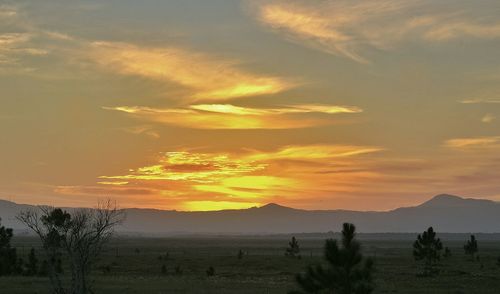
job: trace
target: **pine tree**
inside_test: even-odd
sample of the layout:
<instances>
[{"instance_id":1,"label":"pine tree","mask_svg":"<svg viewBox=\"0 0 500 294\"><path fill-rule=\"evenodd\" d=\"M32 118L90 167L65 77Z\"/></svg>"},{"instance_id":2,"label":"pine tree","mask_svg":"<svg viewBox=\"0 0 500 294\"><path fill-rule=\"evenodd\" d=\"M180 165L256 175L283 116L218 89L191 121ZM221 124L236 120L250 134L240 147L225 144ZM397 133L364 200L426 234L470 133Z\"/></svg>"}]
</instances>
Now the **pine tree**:
<instances>
[{"instance_id":1,"label":"pine tree","mask_svg":"<svg viewBox=\"0 0 500 294\"><path fill-rule=\"evenodd\" d=\"M440 259L440 253L443 248L442 241L438 238L436 238L436 234L431 226L422 235L418 235L416 240L413 245L413 255L416 261L424 260L424 275L431 275L435 273L434 266Z\"/></svg>"},{"instance_id":2,"label":"pine tree","mask_svg":"<svg viewBox=\"0 0 500 294\"><path fill-rule=\"evenodd\" d=\"M244 257L244 253L243 250L240 249L238 252L238 256L237 254L238 259L242 259Z\"/></svg>"},{"instance_id":3,"label":"pine tree","mask_svg":"<svg viewBox=\"0 0 500 294\"><path fill-rule=\"evenodd\" d=\"M289 247L286 249L285 254L286 256L291 257L295 257L300 258L300 248L298 242L294 236L293 236L290 242L289 243Z\"/></svg>"},{"instance_id":4,"label":"pine tree","mask_svg":"<svg viewBox=\"0 0 500 294\"><path fill-rule=\"evenodd\" d=\"M450 251L449 247L445 247L444 250L443 256L444 258L448 258L451 257L452 253L451 255L451 249Z\"/></svg>"},{"instance_id":5,"label":"pine tree","mask_svg":"<svg viewBox=\"0 0 500 294\"><path fill-rule=\"evenodd\" d=\"M161 268L161 274L163 275L167 275L167 268L165 264L163 264Z\"/></svg>"},{"instance_id":6,"label":"pine tree","mask_svg":"<svg viewBox=\"0 0 500 294\"><path fill-rule=\"evenodd\" d=\"M13 274L17 272L19 268L18 263L16 249L11 247L10 243L13 236L13 230L10 228L6 228L0 225L0 276Z\"/></svg>"},{"instance_id":7,"label":"pine tree","mask_svg":"<svg viewBox=\"0 0 500 294\"><path fill-rule=\"evenodd\" d=\"M464 248L465 254L470 255L474 260L474 256L478 251L478 246L477 241L474 235L470 235L470 240L467 240L466 245L465 243Z\"/></svg>"},{"instance_id":8,"label":"pine tree","mask_svg":"<svg viewBox=\"0 0 500 294\"><path fill-rule=\"evenodd\" d=\"M374 287L372 279L372 275L374 270L374 264L372 259L363 257L360 244L355 238L355 225L344 222L343 226L341 246L336 240L329 239L325 243L325 258L328 264L326 267L321 265L313 266L309 266L305 273L297 276L297 282L302 290L290 292L295 294L302 293L325 293L348 294L367 294L372 293Z\"/></svg>"}]
</instances>

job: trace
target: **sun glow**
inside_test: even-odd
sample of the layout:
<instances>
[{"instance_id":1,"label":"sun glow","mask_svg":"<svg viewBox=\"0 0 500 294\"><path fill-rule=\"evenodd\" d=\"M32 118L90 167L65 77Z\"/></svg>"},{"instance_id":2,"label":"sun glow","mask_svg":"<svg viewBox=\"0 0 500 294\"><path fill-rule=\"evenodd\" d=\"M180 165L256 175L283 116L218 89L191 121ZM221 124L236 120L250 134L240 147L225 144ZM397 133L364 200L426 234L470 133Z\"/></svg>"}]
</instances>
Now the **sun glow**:
<instances>
[{"instance_id":1,"label":"sun glow","mask_svg":"<svg viewBox=\"0 0 500 294\"><path fill-rule=\"evenodd\" d=\"M380 148L361 146L317 145L303 145L301 146L289 146L278 150L266 152L247 151L236 154L208 153L197 153L185 151L167 152L159 159L158 163L130 170L129 174L110 176L100 176L106 180L106 185L112 188L115 181L117 187L126 180L128 189L146 189L152 193L159 193L164 197L173 197L190 210L214 210L226 208L241 208L264 204L272 201L277 197L294 198L307 191L312 191L316 189L319 182L323 187L333 185L337 189L350 186L361 178L374 178L375 174L365 171L350 171L346 173L339 171L335 181L331 183L330 171L332 168L328 162L335 161L335 165L354 165L351 158L380 151ZM302 162L291 165L287 162ZM228 205L235 202L234 206Z\"/></svg>"},{"instance_id":2,"label":"sun glow","mask_svg":"<svg viewBox=\"0 0 500 294\"><path fill-rule=\"evenodd\" d=\"M230 209L245 209L247 208L256 207L260 205L259 203L241 202L217 201L189 201L185 203L183 208L188 211L214 211Z\"/></svg>"}]
</instances>

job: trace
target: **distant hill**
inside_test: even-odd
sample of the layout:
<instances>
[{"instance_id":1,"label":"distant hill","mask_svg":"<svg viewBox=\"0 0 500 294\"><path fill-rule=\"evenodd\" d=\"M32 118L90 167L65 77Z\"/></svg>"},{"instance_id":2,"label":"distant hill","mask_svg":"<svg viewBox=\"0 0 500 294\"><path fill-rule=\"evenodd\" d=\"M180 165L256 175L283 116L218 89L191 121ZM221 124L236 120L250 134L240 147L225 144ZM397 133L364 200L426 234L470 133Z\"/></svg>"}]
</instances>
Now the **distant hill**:
<instances>
[{"instance_id":1,"label":"distant hill","mask_svg":"<svg viewBox=\"0 0 500 294\"><path fill-rule=\"evenodd\" d=\"M194 234L198 233L223 234L263 234L286 233L306 233L336 231L343 222L351 222L357 225L359 232L368 233L389 233L421 232L430 225L440 232L458 233L477 232L491 233L500 231L500 203L489 200L471 199L451 195L441 194L418 206L399 208L394 210L382 212L370 212L339 210L303 210L286 207L271 203L261 207L238 210L227 210L204 212L191 212L145 209L126 209L127 219L119 229L123 233L162 234L172 234L179 233ZM0 200L0 215L2 223L16 229L25 229L14 217L18 212L31 206Z\"/></svg>"}]
</instances>

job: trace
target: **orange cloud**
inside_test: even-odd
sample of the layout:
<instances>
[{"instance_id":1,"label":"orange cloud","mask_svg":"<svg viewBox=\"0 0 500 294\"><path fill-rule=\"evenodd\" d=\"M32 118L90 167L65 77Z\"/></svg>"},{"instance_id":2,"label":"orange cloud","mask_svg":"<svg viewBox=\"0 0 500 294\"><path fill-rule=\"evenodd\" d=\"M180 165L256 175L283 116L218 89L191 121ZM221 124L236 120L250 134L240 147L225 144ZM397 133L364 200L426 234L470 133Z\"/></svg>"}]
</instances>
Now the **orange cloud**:
<instances>
[{"instance_id":1,"label":"orange cloud","mask_svg":"<svg viewBox=\"0 0 500 294\"><path fill-rule=\"evenodd\" d=\"M56 188L57 194L92 199L104 195L116 197L123 206L148 207L187 210L209 210L245 208L275 202L297 207L318 208L318 202L326 208L369 209L384 209L415 203L415 198L444 191L452 193L472 194L494 190L498 185L500 162L497 155L500 137L465 138L449 143L455 149L468 152L454 152L444 149L441 154L426 158L399 158L382 148L374 146L327 145L292 145L269 151L247 151L236 153L200 153L184 151L168 152L152 164L132 169L120 175L107 175L99 178L99 186L61 186ZM401 200L401 195L409 196Z\"/></svg>"},{"instance_id":2,"label":"orange cloud","mask_svg":"<svg viewBox=\"0 0 500 294\"><path fill-rule=\"evenodd\" d=\"M176 197L188 195L190 197L179 199L177 205L189 209L199 209L203 210L218 209L222 207L233 207L228 204L234 202L235 207L247 207L272 201L274 197L281 195L292 198L297 197L306 191L317 189L317 183L326 188L332 184L324 179L332 177L326 173L319 177L317 172L330 166L323 166L330 161L338 163L342 161L346 164L351 164L349 158L380 151L380 148L357 146L319 145L306 145L304 146L289 146L272 152L246 152L242 154L204 153L194 153L185 151L173 152L168 152L155 164L130 170L129 174L110 176L101 176L102 184L114 189L113 182L117 182L116 187L121 187L156 190L165 197ZM294 160L309 161L314 167L298 164L283 166L279 161ZM370 173L366 172L349 173L348 177L371 177ZM337 178L345 178L345 175L337 174ZM197 199L193 199L194 195L199 195ZM208 206L203 207L203 203Z\"/></svg>"},{"instance_id":3,"label":"orange cloud","mask_svg":"<svg viewBox=\"0 0 500 294\"><path fill-rule=\"evenodd\" d=\"M319 160L332 159L342 157L349 157L351 156L369 153L378 152L383 150L382 148L374 147L355 146L343 145L308 145L304 146L289 146L281 149L275 152L265 153L259 152L249 157L254 160L280 160L284 159L301 160Z\"/></svg>"},{"instance_id":4,"label":"orange cloud","mask_svg":"<svg viewBox=\"0 0 500 294\"><path fill-rule=\"evenodd\" d=\"M445 141L444 145L449 148L462 149L478 148L491 147L495 147L500 146L500 136L492 136L488 137L480 137L466 138L462 138L452 139Z\"/></svg>"},{"instance_id":5,"label":"orange cloud","mask_svg":"<svg viewBox=\"0 0 500 294\"><path fill-rule=\"evenodd\" d=\"M222 178L233 176L239 174L252 172L264 169L267 165L260 163L256 163L253 161L233 159L226 154L215 154L217 155L183 152L166 152L164 156L160 159L158 164L139 168L131 171L131 174L120 176L102 176L101 179L136 180L160 180L187 181L201 183L209 183L217 181Z\"/></svg>"},{"instance_id":6,"label":"orange cloud","mask_svg":"<svg viewBox=\"0 0 500 294\"><path fill-rule=\"evenodd\" d=\"M243 107L226 104L201 104L197 105L190 105L189 108L166 108L162 109L136 106L129 107L125 106L117 107L105 107L105 109L119 111L127 113L141 119L167 124L190 128L203 129L284 129L301 128L333 124L334 120L323 117L306 117L296 118L289 115L296 114L352 114L362 112L362 109L354 106L344 106L312 104L302 105L292 105L279 108L259 108Z\"/></svg>"},{"instance_id":7,"label":"orange cloud","mask_svg":"<svg viewBox=\"0 0 500 294\"><path fill-rule=\"evenodd\" d=\"M207 100L221 100L249 96L278 93L293 87L296 84L281 78L250 73L237 68L237 62L230 61L178 47L156 48L146 48L124 43L104 42L93 42L87 54L92 60L105 68L126 75L135 75L161 81L173 82L186 87L193 91L191 98L196 100L200 99Z\"/></svg>"}]
</instances>

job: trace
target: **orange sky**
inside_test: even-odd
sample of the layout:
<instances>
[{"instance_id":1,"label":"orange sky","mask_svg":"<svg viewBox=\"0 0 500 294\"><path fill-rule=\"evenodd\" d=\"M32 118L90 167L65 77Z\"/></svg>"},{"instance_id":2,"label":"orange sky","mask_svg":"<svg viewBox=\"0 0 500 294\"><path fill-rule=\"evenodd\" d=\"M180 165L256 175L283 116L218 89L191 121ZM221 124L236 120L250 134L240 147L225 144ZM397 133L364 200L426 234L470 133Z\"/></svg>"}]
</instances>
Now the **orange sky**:
<instances>
[{"instance_id":1,"label":"orange sky","mask_svg":"<svg viewBox=\"0 0 500 294\"><path fill-rule=\"evenodd\" d=\"M419 203L436 194L445 193L500 200L500 127L498 117L500 113L500 22L498 1L456 1L452 2L379 0L375 1L234 1L123 1L118 4L105 1L77 1L70 3L20 0L0 5L0 198L26 203L68 206L94 206L99 199L113 198L123 207L146 207L183 210L212 210L258 206L271 202L305 209L328 209L385 210Z\"/></svg>"}]
</instances>

